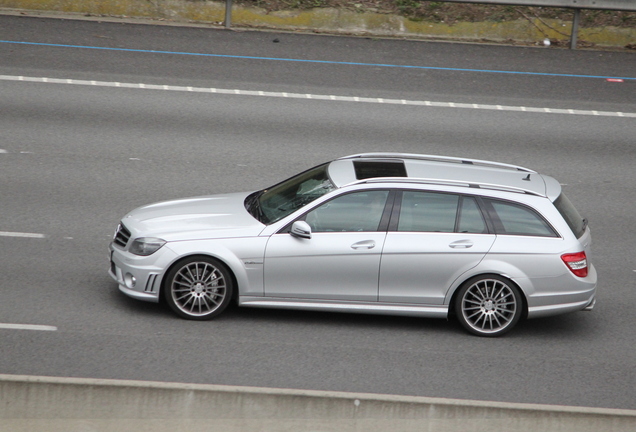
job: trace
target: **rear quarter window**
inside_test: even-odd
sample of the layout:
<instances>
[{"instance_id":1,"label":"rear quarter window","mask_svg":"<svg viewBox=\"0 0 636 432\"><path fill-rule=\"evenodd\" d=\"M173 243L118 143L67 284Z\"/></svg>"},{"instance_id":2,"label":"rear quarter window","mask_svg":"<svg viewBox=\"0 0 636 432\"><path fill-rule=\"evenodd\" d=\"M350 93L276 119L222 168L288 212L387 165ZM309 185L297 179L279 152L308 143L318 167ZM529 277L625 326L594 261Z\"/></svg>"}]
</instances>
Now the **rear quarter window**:
<instances>
[{"instance_id":1,"label":"rear quarter window","mask_svg":"<svg viewBox=\"0 0 636 432\"><path fill-rule=\"evenodd\" d=\"M496 234L509 235L537 236L542 237L558 237L558 235L546 220L538 213L534 210L524 205L505 201L486 199L485 202L488 208L494 227Z\"/></svg>"}]
</instances>

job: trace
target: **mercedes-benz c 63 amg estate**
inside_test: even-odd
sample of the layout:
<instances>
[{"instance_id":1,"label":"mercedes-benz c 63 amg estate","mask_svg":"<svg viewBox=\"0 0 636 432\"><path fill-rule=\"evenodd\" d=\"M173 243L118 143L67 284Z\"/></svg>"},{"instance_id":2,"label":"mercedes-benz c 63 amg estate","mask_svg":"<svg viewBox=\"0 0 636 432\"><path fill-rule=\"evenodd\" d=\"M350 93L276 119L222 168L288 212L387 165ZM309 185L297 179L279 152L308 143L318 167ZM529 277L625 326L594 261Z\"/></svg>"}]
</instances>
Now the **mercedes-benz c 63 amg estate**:
<instances>
[{"instance_id":1,"label":"mercedes-benz c 63 amg estate","mask_svg":"<svg viewBox=\"0 0 636 432\"><path fill-rule=\"evenodd\" d=\"M487 161L413 154L376 153L347 156L325 163L264 190L197 197L157 203L135 209L121 219L110 247L110 274L124 294L140 300L158 302L163 299L176 314L186 319L205 320L220 315L232 300L241 306L402 315L445 318L453 315L469 332L482 336L498 336L512 329L519 320L590 309L594 306L597 274L590 260L590 231L585 220L566 197L558 180L526 168Z\"/></svg>"}]
</instances>

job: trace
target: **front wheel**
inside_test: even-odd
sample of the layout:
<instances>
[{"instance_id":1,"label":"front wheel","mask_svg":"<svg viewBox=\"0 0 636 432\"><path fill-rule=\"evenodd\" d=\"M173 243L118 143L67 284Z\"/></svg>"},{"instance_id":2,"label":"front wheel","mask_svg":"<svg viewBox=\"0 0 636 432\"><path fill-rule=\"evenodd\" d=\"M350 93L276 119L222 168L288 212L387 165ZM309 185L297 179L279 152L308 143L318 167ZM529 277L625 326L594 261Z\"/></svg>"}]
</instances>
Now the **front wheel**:
<instances>
[{"instance_id":1,"label":"front wheel","mask_svg":"<svg viewBox=\"0 0 636 432\"><path fill-rule=\"evenodd\" d=\"M468 280L460 289L455 300L455 312L462 326L472 333L481 336L500 336L513 328L519 320L522 314L523 303L519 289L507 279L493 275L487 276L478 276Z\"/></svg>"},{"instance_id":2,"label":"front wheel","mask_svg":"<svg viewBox=\"0 0 636 432\"><path fill-rule=\"evenodd\" d=\"M176 264L167 274L164 287L164 298L171 309L180 317L193 320L208 320L220 314L228 305L232 297L233 285L231 275L225 266L217 260L204 256L194 256L183 260Z\"/></svg>"}]
</instances>

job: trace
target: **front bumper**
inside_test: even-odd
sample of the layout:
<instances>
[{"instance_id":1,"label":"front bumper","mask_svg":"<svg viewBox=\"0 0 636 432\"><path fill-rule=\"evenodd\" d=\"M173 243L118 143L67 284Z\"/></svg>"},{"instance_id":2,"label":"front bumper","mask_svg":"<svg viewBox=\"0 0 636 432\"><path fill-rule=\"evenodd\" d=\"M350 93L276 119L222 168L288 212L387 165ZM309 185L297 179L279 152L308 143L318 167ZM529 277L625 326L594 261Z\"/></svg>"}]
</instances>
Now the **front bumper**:
<instances>
[{"instance_id":1,"label":"front bumper","mask_svg":"<svg viewBox=\"0 0 636 432\"><path fill-rule=\"evenodd\" d=\"M128 296L139 300L158 303L160 297L161 285L164 273L175 254L167 248L162 248L152 255L144 257L134 255L111 244L109 248L110 252L110 264L109 275L118 283L120 291Z\"/></svg>"}]
</instances>

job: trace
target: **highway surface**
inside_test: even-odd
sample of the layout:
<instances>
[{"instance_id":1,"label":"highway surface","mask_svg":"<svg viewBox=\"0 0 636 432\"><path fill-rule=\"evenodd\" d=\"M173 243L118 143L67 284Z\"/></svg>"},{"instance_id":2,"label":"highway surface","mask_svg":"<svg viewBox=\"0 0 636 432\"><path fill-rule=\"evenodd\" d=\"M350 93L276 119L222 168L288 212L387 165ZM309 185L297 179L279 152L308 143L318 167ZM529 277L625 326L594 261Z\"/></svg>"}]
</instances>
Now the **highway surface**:
<instances>
[{"instance_id":1,"label":"highway surface","mask_svg":"<svg viewBox=\"0 0 636 432\"><path fill-rule=\"evenodd\" d=\"M636 409L636 236L636 54L628 52L583 51L355 38L7 16L0 18L0 373L165 381L397 394L485 400ZM471 157L523 165L557 177L593 229L594 262L599 273L598 302L594 311L523 322L505 338L487 339L467 335L455 321L232 308L214 322L182 321L160 305L140 303L122 296L108 275L107 246L120 217L134 207L159 200L262 188L333 157L367 151L395 151Z\"/></svg>"}]
</instances>

